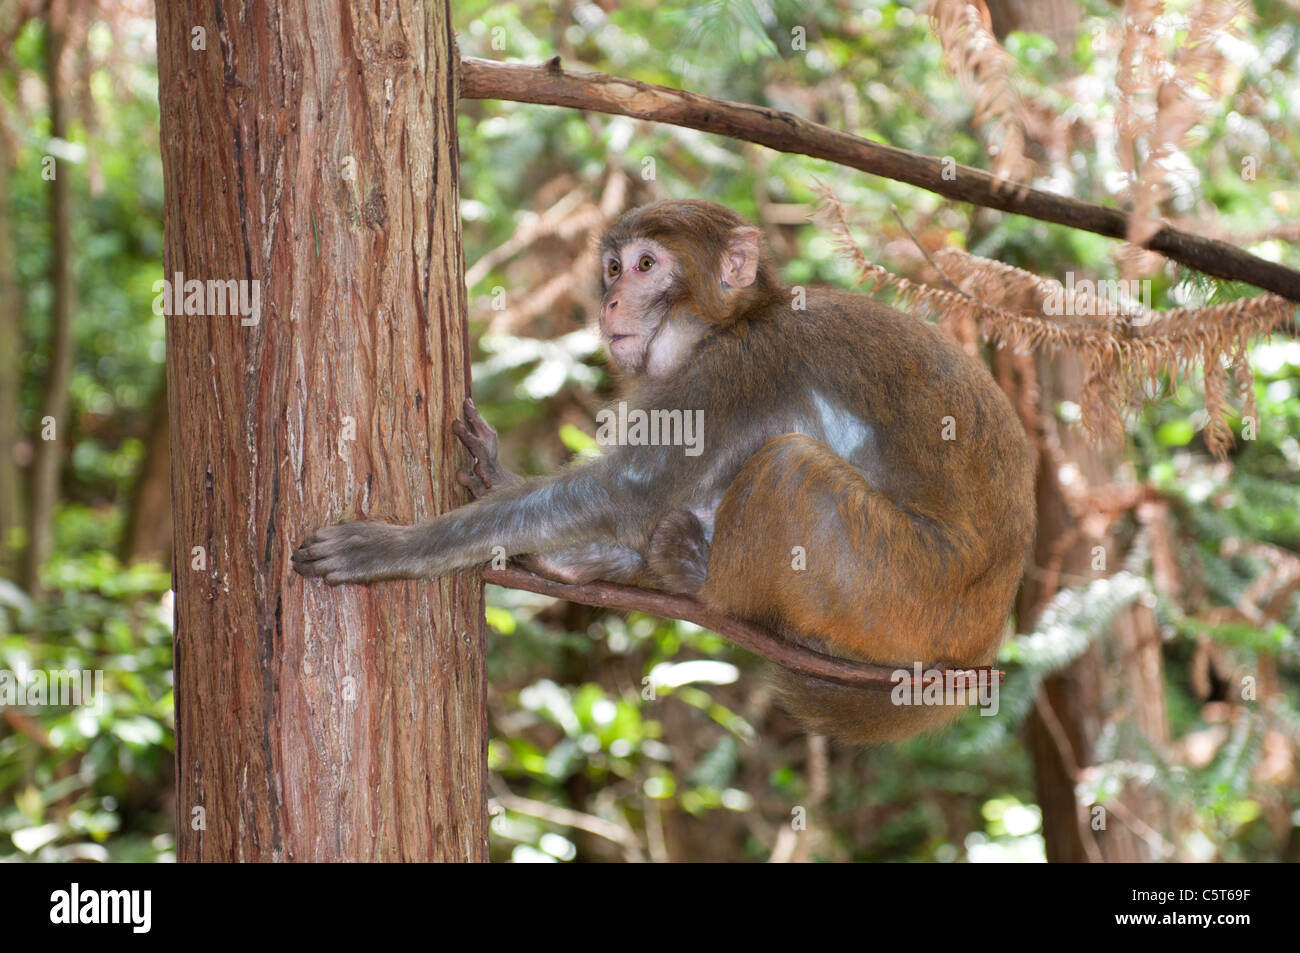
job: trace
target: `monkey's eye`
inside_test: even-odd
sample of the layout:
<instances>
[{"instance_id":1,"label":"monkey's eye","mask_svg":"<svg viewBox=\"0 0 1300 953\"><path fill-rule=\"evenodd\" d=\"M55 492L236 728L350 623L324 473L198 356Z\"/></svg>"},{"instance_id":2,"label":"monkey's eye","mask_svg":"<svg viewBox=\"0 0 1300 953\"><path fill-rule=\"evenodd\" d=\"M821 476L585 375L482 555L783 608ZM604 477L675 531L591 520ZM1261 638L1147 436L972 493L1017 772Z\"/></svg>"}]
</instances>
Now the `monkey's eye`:
<instances>
[{"instance_id":1,"label":"monkey's eye","mask_svg":"<svg viewBox=\"0 0 1300 953\"><path fill-rule=\"evenodd\" d=\"M607 266L607 274L611 277L617 277L621 271L621 263L616 259L611 259Z\"/></svg>"},{"instance_id":2,"label":"monkey's eye","mask_svg":"<svg viewBox=\"0 0 1300 953\"><path fill-rule=\"evenodd\" d=\"M638 261L638 269L642 272L647 272L652 269L655 264L655 260L650 254L643 254Z\"/></svg>"}]
</instances>

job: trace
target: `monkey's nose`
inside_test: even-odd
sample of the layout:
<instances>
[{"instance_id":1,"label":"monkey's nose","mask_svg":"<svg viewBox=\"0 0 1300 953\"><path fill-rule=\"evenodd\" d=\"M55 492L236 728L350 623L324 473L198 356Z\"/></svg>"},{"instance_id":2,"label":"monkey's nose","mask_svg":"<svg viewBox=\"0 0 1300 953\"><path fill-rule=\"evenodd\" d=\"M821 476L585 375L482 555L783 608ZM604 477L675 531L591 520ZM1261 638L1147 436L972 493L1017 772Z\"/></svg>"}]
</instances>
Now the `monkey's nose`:
<instances>
[{"instance_id":1,"label":"monkey's nose","mask_svg":"<svg viewBox=\"0 0 1300 953\"><path fill-rule=\"evenodd\" d=\"M617 308L620 300L616 298L607 303L605 310L607 314L613 312Z\"/></svg>"}]
</instances>

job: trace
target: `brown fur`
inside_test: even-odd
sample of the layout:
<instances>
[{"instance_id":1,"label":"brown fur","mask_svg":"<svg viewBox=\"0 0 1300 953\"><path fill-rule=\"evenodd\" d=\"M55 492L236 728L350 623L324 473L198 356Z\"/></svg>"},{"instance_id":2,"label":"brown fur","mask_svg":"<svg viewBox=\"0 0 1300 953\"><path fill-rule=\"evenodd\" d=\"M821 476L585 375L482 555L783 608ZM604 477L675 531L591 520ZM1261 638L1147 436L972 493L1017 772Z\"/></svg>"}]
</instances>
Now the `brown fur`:
<instances>
[{"instance_id":1,"label":"brown fur","mask_svg":"<svg viewBox=\"0 0 1300 953\"><path fill-rule=\"evenodd\" d=\"M836 292L809 293L807 311L792 311L790 292L774 281L765 261L753 286L710 315L718 329L694 353L691 367L663 386L686 405L699 387L699 403L723 418L737 396L786 391L781 373L812 372L786 400L804 398L810 383L871 423L878 447L863 472L820 441L797 432L772 436L744 463L718 507L702 599L713 608L778 629L799 642L840 657L910 668L913 661L972 667L992 664L1017 588L1034 525L1031 457L1027 441L1009 403L982 366L927 324L864 297ZM857 744L896 740L949 725L965 708L894 706L887 692L868 692L782 671L775 680L783 703L811 729ZM713 232L694 219L708 214L692 207L686 228L674 207L628 217L613 234L613 241L646 227L683 258L710 262L740 218L722 214ZM667 578L663 563L669 550L659 532L650 565ZM807 568L792 568L794 547L804 547ZM657 388L650 384L643 404L658 405ZM956 440L943 440L946 418L952 418Z\"/></svg>"}]
</instances>

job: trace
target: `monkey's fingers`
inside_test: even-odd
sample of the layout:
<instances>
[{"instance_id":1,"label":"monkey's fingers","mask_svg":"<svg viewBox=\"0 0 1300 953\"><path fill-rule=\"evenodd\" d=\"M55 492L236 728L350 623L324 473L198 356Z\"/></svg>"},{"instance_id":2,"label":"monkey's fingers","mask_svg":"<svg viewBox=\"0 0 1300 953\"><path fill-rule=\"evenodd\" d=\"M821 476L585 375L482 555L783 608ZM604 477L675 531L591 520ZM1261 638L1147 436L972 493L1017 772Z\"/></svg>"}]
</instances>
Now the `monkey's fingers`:
<instances>
[{"instance_id":1,"label":"monkey's fingers","mask_svg":"<svg viewBox=\"0 0 1300 953\"><path fill-rule=\"evenodd\" d=\"M313 569L314 564L324 559L335 551L342 537L340 531L348 524L342 524L332 527L322 527L305 539L293 552L291 558L295 570L304 575L316 575L321 574Z\"/></svg>"},{"instance_id":2,"label":"monkey's fingers","mask_svg":"<svg viewBox=\"0 0 1300 953\"><path fill-rule=\"evenodd\" d=\"M457 482L468 489L473 497L477 499L488 494L491 490L491 486L479 471L477 464L473 470L459 470L456 475Z\"/></svg>"},{"instance_id":3,"label":"monkey's fingers","mask_svg":"<svg viewBox=\"0 0 1300 953\"><path fill-rule=\"evenodd\" d=\"M292 554L292 566L300 575L323 578L329 584L372 581L393 574L389 556L404 528L377 521L351 521L319 529L305 540Z\"/></svg>"},{"instance_id":4,"label":"monkey's fingers","mask_svg":"<svg viewBox=\"0 0 1300 953\"><path fill-rule=\"evenodd\" d=\"M485 452L480 443L468 432L460 421L453 421L452 430L470 452L473 458L472 468L468 470L463 469L457 472L457 481L472 491L476 498L485 494L493 488L495 482L492 475L494 471L489 460L482 456Z\"/></svg>"},{"instance_id":5,"label":"monkey's fingers","mask_svg":"<svg viewBox=\"0 0 1300 953\"><path fill-rule=\"evenodd\" d=\"M484 455L495 462L498 450L498 434L477 410L472 398L467 398L463 404L464 423L467 428L469 434L476 445L482 448Z\"/></svg>"},{"instance_id":6,"label":"monkey's fingers","mask_svg":"<svg viewBox=\"0 0 1300 953\"><path fill-rule=\"evenodd\" d=\"M464 423L458 419L454 419L451 424L452 432L472 455L474 454L474 439L469 433Z\"/></svg>"},{"instance_id":7,"label":"monkey's fingers","mask_svg":"<svg viewBox=\"0 0 1300 953\"><path fill-rule=\"evenodd\" d=\"M460 420L453 420L451 427L453 433L476 461L489 460L495 451L477 434L471 430Z\"/></svg>"}]
</instances>

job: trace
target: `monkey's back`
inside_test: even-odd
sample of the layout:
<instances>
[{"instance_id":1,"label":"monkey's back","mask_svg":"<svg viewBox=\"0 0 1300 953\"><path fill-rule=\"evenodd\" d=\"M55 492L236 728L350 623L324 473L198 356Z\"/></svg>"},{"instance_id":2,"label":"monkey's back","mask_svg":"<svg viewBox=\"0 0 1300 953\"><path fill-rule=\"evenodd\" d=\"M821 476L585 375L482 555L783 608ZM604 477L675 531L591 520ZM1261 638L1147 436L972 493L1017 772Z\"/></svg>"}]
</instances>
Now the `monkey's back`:
<instances>
[{"instance_id":1,"label":"monkey's back","mask_svg":"<svg viewBox=\"0 0 1300 953\"><path fill-rule=\"evenodd\" d=\"M851 292L819 291L808 295L806 311L791 311L788 319L800 325L798 361L786 360L786 366L806 382L801 388L842 402L844 409L870 427L870 435L850 462L861 471L872 486L909 515L945 526L957 540L969 541L988 555L1022 553L1034 529L1033 454L1014 408L982 364L927 322Z\"/></svg>"}]
</instances>

